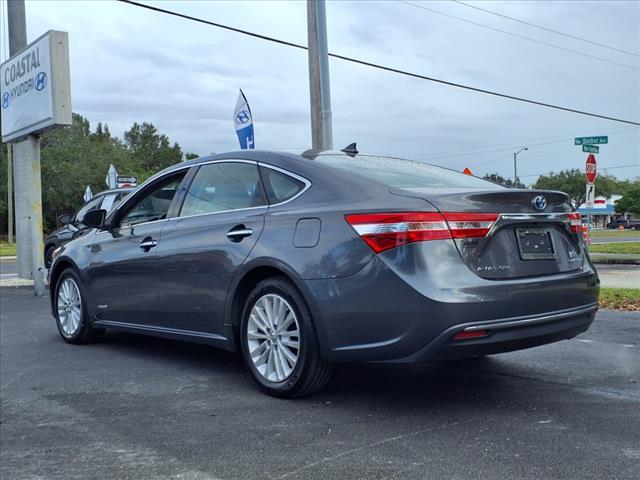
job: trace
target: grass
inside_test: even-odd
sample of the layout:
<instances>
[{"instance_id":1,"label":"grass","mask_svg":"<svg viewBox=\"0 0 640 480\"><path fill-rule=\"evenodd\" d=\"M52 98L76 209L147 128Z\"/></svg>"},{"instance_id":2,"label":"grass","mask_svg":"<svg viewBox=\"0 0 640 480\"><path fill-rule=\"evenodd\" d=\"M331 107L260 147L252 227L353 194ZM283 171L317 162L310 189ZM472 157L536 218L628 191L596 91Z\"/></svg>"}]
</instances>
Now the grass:
<instances>
[{"instance_id":1,"label":"grass","mask_svg":"<svg viewBox=\"0 0 640 480\"><path fill-rule=\"evenodd\" d=\"M0 241L0 256L15 256L16 254L16 245L14 244L9 244L8 242L4 241Z\"/></svg>"},{"instance_id":2,"label":"grass","mask_svg":"<svg viewBox=\"0 0 640 480\"><path fill-rule=\"evenodd\" d=\"M640 231L632 230L626 230L622 231L610 229L606 229L602 230L591 230L590 234L592 238L607 237L636 237L640 236Z\"/></svg>"},{"instance_id":3,"label":"grass","mask_svg":"<svg viewBox=\"0 0 640 480\"><path fill-rule=\"evenodd\" d=\"M640 242L623 242L619 243L609 243L596 245L592 245L588 248L590 253L601 253L624 254L640 254Z\"/></svg>"},{"instance_id":4,"label":"grass","mask_svg":"<svg viewBox=\"0 0 640 480\"><path fill-rule=\"evenodd\" d=\"M601 288L600 293L600 308L630 311L640 311L640 289L634 288Z\"/></svg>"}]
</instances>

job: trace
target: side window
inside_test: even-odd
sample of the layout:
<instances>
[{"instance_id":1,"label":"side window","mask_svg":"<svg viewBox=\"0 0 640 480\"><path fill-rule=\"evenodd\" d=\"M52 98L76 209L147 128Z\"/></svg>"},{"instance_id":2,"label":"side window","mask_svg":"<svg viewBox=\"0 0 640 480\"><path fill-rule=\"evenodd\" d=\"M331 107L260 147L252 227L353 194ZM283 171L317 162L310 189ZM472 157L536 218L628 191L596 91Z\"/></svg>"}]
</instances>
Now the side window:
<instances>
[{"instance_id":1,"label":"side window","mask_svg":"<svg viewBox=\"0 0 640 480\"><path fill-rule=\"evenodd\" d=\"M261 173L263 178L268 199L270 204L275 204L283 202L295 196L305 188L305 183L290 176L269 168L261 167Z\"/></svg>"},{"instance_id":2,"label":"side window","mask_svg":"<svg viewBox=\"0 0 640 480\"><path fill-rule=\"evenodd\" d=\"M77 211L75 218L75 222L81 224L81 220L88 211L100 208L100 205L103 200L103 195L94 197L82 207Z\"/></svg>"},{"instance_id":3,"label":"side window","mask_svg":"<svg viewBox=\"0 0 640 480\"><path fill-rule=\"evenodd\" d=\"M187 216L261 206L266 205L257 167L255 164L227 162L201 165L188 190L180 213L182 217Z\"/></svg>"},{"instance_id":4,"label":"side window","mask_svg":"<svg viewBox=\"0 0 640 480\"><path fill-rule=\"evenodd\" d=\"M121 225L131 224L132 225L159 220L165 219L168 213L171 203L186 172L181 172L179 176L174 176L156 187L153 191L144 196L131 206L120 222Z\"/></svg>"}]
</instances>

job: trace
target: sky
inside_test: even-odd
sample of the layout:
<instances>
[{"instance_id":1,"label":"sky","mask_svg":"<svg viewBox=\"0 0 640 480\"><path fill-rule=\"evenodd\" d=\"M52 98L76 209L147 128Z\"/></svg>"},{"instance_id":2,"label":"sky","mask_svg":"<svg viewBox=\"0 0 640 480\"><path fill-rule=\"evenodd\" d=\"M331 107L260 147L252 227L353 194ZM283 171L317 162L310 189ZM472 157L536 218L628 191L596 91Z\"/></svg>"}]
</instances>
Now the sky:
<instances>
[{"instance_id":1,"label":"sky","mask_svg":"<svg viewBox=\"0 0 640 480\"><path fill-rule=\"evenodd\" d=\"M28 41L35 39L50 28L69 32L73 110L88 118L93 126L98 122L108 123L112 134L121 137L133 122L150 121L186 151L202 155L234 150L239 147L232 120L239 87L243 89L253 111L256 149L303 151L311 146L307 52L109 0L78 1L26 0ZM449 1L354 1L326 1L329 52L472 86L623 119L640 122L640 1L485 1L468 3L499 13L637 54L629 54L548 32ZM529 147L518 155L518 175L525 184L533 184L539 174L571 168L583 169L587 154L573 144L576 136L609 135L597 156L599 170L623 178L640 177L640 127L534 106L330 59L330 70L334 147L341 148L355 141L362 152L406 157L459 170L469 167L479 177L490 172L513 178L513 151ZM151 5L306 45L306 2L199 1L149 1ZM2 7L2 60L6 59L6 5ZM502 30L584 54L573 53L486 28ZM486 26L482 27L455 19L419 7L458 17Z\"/></svg>"}]
</instances>

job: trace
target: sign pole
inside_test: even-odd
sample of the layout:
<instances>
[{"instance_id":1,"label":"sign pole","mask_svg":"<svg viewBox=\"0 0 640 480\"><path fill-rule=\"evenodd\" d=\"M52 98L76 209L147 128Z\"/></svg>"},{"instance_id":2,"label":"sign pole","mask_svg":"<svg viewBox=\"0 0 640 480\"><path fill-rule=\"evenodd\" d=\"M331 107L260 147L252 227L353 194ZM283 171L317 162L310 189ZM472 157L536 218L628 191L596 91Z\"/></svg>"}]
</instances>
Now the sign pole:
<instances>
[{"instance_id":1,"label":"sign pole","mask_svg":"<svg viewBox=\"0 0 640 480\"><path fill-rule=\"evenodd\" d=\"M13 200L14 196L13 191L13 156L12 147L11 143L7 143L7 171L8 193L7 203L8 205L8 240L9 244L14 244L14 221L14 209Z\"/></svg>"},{"instance_id":2,"label":"sign pole","mask_svg":"<svg viewBox=\"0 0 640 480\"><path fill-rule=\"evenodd\" d=\"M32 278L34 282L34 292L36 296L44 296L43 236L41 180L40 145L39 137L30 134L26 139L16 143L13 147L15 199L16 233L18 275L22 278ZM7 2L8 12L8 26L10 49L10 55L13 56L27 46L25 7L25 0L13 0Z\"/></svg>"}]
</instances>

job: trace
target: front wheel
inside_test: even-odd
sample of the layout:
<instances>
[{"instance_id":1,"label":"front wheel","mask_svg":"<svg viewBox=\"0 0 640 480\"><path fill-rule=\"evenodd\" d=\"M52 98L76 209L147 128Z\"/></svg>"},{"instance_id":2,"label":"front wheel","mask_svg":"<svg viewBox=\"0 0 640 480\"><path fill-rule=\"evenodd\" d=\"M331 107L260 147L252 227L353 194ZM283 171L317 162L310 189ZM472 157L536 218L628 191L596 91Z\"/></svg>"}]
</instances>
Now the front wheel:
<instances>
[{"instance_id":1,"label":"front wheel","mask_svg":"<svg viewBox=\"0 0 640 480\"><path fill-rule=\"evenodd\" d=\"M271 395L282 397L292 397L308 395L322 388L329 380L332 370L331 365L324 361L321 356L317 336L310 313L299 291L285 277L274 277L260 282L252 291L246 301L241 324L241 345L243 357L252 375L264 391Z\"/></svg>"},{"instance_id":2,"label":"front wheel","mask_svg":"<svg viewBox=\"0 0 640 480\"><path fill-rule=\"evenodd\" d=\"M64 340L69 343L76 344L89 343L95 341L104 333L104 329L96 329L91 326L89 321L89 317L84 298L81 281L76 273L71 267L62 272L55 287L54 310L58 331Z\"/></svg>"}]
</instances>

